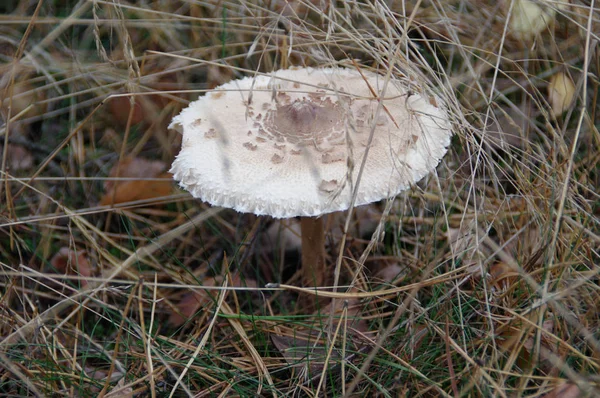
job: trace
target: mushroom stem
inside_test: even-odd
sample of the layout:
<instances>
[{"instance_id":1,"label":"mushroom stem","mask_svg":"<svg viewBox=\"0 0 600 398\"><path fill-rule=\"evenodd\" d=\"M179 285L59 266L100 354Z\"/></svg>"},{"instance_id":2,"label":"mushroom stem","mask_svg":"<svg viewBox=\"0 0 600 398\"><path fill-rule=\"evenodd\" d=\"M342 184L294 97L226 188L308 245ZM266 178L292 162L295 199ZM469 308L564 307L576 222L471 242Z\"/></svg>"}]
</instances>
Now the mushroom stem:
<instances>
[{"instance_id":1,"label":"mushroom stem","mask_svg":"<svg viewBox=\"0 0 600 398\"><path fill-rule=\"evenodd\" d=\"M309 217L301 217L302 260L302 272L303 282L305 286L322 286L325 274L325 244L323 218Z\"/></svg>"}]
</instances>

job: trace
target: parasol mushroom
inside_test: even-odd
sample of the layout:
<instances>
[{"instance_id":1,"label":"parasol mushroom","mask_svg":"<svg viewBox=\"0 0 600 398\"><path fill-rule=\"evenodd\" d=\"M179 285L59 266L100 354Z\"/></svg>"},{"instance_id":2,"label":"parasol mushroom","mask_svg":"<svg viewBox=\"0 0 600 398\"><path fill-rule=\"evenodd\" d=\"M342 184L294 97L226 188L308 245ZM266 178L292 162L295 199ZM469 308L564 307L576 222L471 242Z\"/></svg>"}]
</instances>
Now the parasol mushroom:
<instances>
[{"instance_id":1,"label":"parasol mushroom","mask_svg":"<svg viewBox=\"0 0 600 398\"><path fill-rule=\"evenodd\" d=\"M301 217L302 251L302 268L304 283L317 286L322 284L325 273L324 233L322 215L391 197L408 188L435 168L447 150L451 134L447 113L434 98L409 92L406 83L391 79L382 94L385 78L378 74L341 68L303 68L276 71L270 75L261 75L235 80L218 87L190 105L174 118L170 126L183 134L181 151L174 161L171 171L181 187L208 203L258 215L267 215L277 218Z\"/></svg>"}]
</instances>

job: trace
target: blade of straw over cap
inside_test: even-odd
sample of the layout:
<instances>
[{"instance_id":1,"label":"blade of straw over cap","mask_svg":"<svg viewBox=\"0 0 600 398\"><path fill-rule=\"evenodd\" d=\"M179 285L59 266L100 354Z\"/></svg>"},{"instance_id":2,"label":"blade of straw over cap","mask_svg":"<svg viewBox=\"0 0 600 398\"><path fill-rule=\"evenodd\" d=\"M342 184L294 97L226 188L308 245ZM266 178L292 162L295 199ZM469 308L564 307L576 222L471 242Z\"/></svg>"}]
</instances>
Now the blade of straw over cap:
<instances>
[{"instance_id":1,"label":"blade of straw over cap","mask_svg":"<svg viewBox=\"0 0 600 398\"><path fill-rule=\"evenodd\" d=\"M427 97L409 92L403 82L391 80L382 99L374 97L371 88L380 96L384 78L374 73L341 68L303 68L276 71L270 76L247 77L224 84L192 103L172 120L170 127L183 133L182 148L171 169L175 179L194 196L213 205L231 208L238 211L283 218L298 216L315 216L349 208L352 192L367 144L370 148L357 194L356 205L366 204L398 194L433 170L446 152L450 141L451 130L447 112ZM386 110L377 112L379 99Z\"/></svg>"}]
</instances>

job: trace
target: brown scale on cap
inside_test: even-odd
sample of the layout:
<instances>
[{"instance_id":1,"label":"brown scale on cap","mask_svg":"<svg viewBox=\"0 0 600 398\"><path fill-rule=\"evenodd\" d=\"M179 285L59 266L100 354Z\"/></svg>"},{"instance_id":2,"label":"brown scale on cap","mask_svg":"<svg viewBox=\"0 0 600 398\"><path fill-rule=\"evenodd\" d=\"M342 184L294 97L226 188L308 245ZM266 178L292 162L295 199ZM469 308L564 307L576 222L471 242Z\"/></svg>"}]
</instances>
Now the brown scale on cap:
<instances>
[{"instance_id":1,"label":"brown scale on cap","mask_svg":"<svg viewBox=\"0 0 600 398\"><path fill-rule=\"evenodd\" d=\"M310 98L316 101L318 100L318 101L322 100L325 95L325 91L323 90L317 90L317 92L312 92L308 94Z\"/></svg>"},{"instance_id":2,"label":"brown scale on cap","mask_svg":"<svg viewBox=\"0 0 600 398\"><path fill-rule=\"evenodd\" d=\"M212 138L216 138L217 136L217 131L213 128L212 128L205 132L204 137L207 138L211 139Z\"/></svg>"},{"instance_id":3,"label":"brown scale on cap","mask_svg":"<svg viewBox=\"0 0 600 398\"><path fill-rule=\"evenodd\" d=\"M291 101L291 97L287 94L284 92L279 92L277 95L277 100L285 105L289 105Z\"/></svg>"},{"instance_id":4,"label":"brown scale on cap","mask_svg":"<svg viewBox=\"0 0 600 398\"><path fill-rule=\"evenodd\" d=\"M326 153L322 155L321 162L325 164L327 164L339 161L344 161L346 156L342 153Z\"/></svg>"},{"instance_id":5,"label":"brown scale on cap","mask_svg":"<svg viewBox=\"0 0 600 398\"><path fill-rule=\"evenodd\" d=\"M336 131L331 134L332 140L334 142L337 144L343 143L345 140L345 132L343 131Z\"/></svg>"},{"instance_id":6,"label":"brown scale on cap","mask_svg":"<svg viewBox=\"0 0 600 398\"><path fill-rule=\"evenodd\" d=\"M384 126L388 124L388 117L384 114L380 114L377 116L376 125L379 126Z\"/></svg>"},{"instance_id":7,"label":"brown scale on cap","mask_svg":"<svg viewBox=\"0 0 600 398\"><path fill-rule=\"evenodd\" d=\"M330 193L334 191L338 188L338 181L334 179L333 180L326 181L328 180L322 180L319 186L319 190L329 193Z\"/></svg>"},{"instance_id":8,"label":"brown scale on cap","mask_svg":"<svg viewBox=\"0 0 600 398\"><path fill-rule=\"evenodd\" d=\"M369 145L369 138L365 138L365 139L360 140L360 144L364 147L370 146ZM370 145L371 147L376 146L380 143L379 142L377 139L372 139Z\"/></svg>"},{"instance_id":9,"label":"brown scale on cap","mask_svg":"<svg viewBox=\"0 0 600 398\"><path fill-rule=\"evenodd\" d=\"M283 162L284 160L283 156L277 155L279 154L274 154L271 158L271 162L275 164L279 164Z\"/></svg>"},{"instance_id":10,"label":"brown scale on cap","mask_svg":"<svg viewBox=\"0 0 600 398\"><path fill-rule=\"evenodd\" d=\"M362 105L359 109L356 116L357 116L358 119L363 119L368 115L366 114L370 114L370 106L368 105Z\"/></svg>"},{"instance_id":11,"label":"brown scale on cap","mask_svg":"<svg viewBox=\"0 0 600 398\"><path fill-rule=\"evenodd\" d=\"M242 146L252 151L255 151L257 149L257 145L249 142L245 142Z\"/></svg>"},{"instance_id":12,"label":"brown scale on cap","mask_svg":"<svg viewBox=\"0 0 600 398\"><path fill-rule=\"evenodd\" d=\"M301 140L299 137L288 137L287 140L289 143L294 145L298 144Z\"/></svg>"}]
</instances>

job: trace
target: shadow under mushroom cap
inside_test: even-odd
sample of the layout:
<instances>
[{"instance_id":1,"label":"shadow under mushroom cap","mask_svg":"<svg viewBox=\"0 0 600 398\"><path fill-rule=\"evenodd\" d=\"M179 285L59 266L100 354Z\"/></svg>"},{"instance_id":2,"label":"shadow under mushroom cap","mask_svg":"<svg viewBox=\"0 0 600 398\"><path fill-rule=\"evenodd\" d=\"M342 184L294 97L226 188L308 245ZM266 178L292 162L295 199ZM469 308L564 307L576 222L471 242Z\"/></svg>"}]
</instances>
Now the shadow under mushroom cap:
<instances>
[{"instance_id":1,"label":"shadow under mushroom cap","mask_svg":"<svg viewBox=\"0 0 600 398\"><path fill-rule=\"evenodd\" d=\"M175 179L194 196L213 205L231 208L239 211L282 218L298 216L315 216L348 208L367 146L369 151L357 194L356 205L366 204L392 196L406 189L435 168L445 153L450 142L451 130L446 111L434 105L438 102L412 93L399 81L390 81L383 96L384 77L371 73L345 69L304 69L279 70L270 76L249 77L224 84L194 102L173 119L170 126L183 133L182 148L171 169ZM369 86L382 97L382 108L372 94Z\"/></svg>"}]
</instances>

